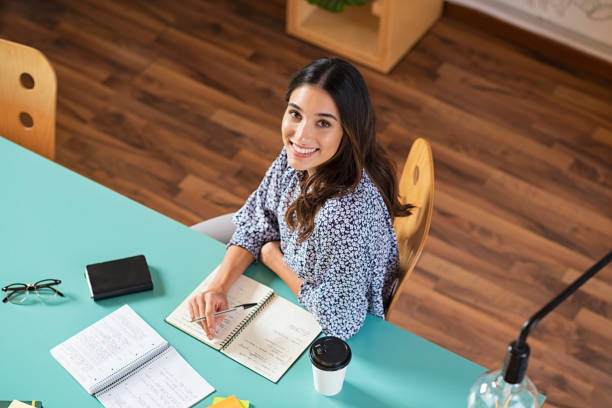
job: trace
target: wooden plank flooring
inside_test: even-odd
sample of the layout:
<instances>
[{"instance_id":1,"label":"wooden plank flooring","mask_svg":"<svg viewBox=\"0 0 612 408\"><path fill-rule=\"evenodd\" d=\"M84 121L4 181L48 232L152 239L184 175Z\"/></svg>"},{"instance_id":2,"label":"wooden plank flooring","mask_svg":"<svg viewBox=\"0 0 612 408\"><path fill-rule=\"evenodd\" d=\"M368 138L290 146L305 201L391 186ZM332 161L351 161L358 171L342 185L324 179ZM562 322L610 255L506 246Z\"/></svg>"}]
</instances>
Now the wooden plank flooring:
<instances>
[{"instance_id":1,"label":"wooden plank flooring","mask_svg":"<svg viewBox=\"0 0 612 408\"><path fill-rule=\"evenodd\" d=\"M556 68L532 53L444 16L388 76L361 67L372 94L378 120L379 138L400 169L413 139L425 136L432 144L435 162L436 198L430 236L407 291L401 295L402 313L395 323L488 368L501 365L507 344L516 337L524 321L612 247L612 85L604 79ZM59 83L57 117L57 162L187 225L240 208L281 148L279 132L285 88L292 72L328 52L284 34L284 1L238 1L4 0L0 2L0 37L35 46L48 56L56 70ZM528 373L540 390L549 396L547 407L611 407L612 399L612 267L607 267L534 330L530 340L532 356Z\"/></svg>"}]
</instances>

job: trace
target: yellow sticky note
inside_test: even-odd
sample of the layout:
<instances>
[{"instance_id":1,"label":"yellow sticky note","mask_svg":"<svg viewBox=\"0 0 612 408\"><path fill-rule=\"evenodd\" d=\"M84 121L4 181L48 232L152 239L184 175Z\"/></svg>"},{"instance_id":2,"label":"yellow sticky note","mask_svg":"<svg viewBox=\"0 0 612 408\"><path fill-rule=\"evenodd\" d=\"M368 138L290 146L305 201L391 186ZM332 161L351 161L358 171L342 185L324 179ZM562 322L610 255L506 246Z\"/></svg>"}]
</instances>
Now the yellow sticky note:
<instances>
[{"instance_id":1,"label":"yellow sticky note","mask_svg":"<svg viewBox=\"0 0 612 408\"><path fill-rule=\"evenodd\" d=\"M250 402L249 400L238 400L242 408L249 408ZM228 399L225 397L214 397L213 404L217 408L216 404L219 402Z\"/></svg>"},{"instance_id":2,"label":"yellow sticky note","mask_svg":"<svg viewBox=\"0 0 612 408\"><path fill-rule=\"evenodd\" d=\"M221 397L214 397L213 405L212 405L207 408L249 408L250 401L246 400L239 400L233 395L227 398Z\"/></svg>"},{"instance_id":3,"label":"yellow sticky note","mask_svg":"<svg viewBox=\"0 0 612 408\"><path fill-rule=\"evenodd\" d=\"M22 402L17 400L13 400L9 406L8 408L28 408L32 406L26 404Z\"/></svg>"}]
</instances>

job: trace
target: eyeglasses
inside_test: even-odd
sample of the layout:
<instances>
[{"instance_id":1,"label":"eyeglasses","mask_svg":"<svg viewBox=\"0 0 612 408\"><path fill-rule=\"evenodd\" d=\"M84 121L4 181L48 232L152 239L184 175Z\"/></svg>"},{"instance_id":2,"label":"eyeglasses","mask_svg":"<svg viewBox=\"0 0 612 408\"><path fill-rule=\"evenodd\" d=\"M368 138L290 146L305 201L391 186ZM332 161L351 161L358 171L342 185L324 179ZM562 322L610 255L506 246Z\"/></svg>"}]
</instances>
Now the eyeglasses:
<instances>
[{"instance_id":1,"label":"eyeglasses","mask_svg":"<svg viewBox=\"0 0 612 408\"><path fill-rule=\"evenodd\" d=\"M44 279L33 284L13 283L2 288L2 291L7 292L7 296L1 301L4 303L9 302L15 304L23 303L28 296L29 292L33 289L37 296L44 300L50 300L56 297L56 295L64 296L60 291L52 286L60 285L61 281L57 279Z\"/></svg>"}]
</instances>

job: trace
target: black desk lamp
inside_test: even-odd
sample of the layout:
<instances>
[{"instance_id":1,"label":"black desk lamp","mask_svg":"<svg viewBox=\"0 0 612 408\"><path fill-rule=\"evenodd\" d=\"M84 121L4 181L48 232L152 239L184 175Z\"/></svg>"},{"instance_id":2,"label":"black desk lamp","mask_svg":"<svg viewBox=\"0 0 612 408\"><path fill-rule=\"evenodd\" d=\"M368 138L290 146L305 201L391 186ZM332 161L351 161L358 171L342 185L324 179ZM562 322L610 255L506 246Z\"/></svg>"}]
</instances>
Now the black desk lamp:
<instances>
[{"instance_id":1,"label":"black desk lamp","mask_svg":"<svg viewBox=\"0 0 612 408\"><path fill-rule=\"evenodd\" d=\"M585 272L569 286L529 319L525 322L517 340L509 344L507 352L502 369L488 371L479 377L471 388L468 400L468 408L539 408L539 398L536 388L530 379L525 375L527 368L530 350L526 340L531 330L538 322L567 298L606 265L612 261L612 251L611 251Z\"/></svg>"}]
</instances>

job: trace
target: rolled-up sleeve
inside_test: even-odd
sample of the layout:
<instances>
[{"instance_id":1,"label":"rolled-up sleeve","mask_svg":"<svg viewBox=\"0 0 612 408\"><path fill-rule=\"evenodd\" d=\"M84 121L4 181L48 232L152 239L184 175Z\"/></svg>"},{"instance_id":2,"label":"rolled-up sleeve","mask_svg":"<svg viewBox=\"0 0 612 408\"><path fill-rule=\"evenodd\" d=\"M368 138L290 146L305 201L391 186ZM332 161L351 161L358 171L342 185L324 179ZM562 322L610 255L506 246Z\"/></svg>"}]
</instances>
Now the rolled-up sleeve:
<instances>
[{"instance_id":1,"label":"rolled-up sleeve","mask_svg":"<svg viewBox=\"0 0 612 408\"><path fill-rule=\"evenodd\" d=\"M237 227L227 246L236 245L244 248L251 252L257 262L261 248L266 242L280 240L280 235L277 214L277 208L280 197L280 190L279 180L284 169L287 165L286 154L284 149L269 168L258 188L249 197L243 206L234 216L232 220Z\"/></svg>"},{"instance_id":2,"label":"rolled-up sleeve","mask_svg":"<svg viewBox=\"0 0 612 408\"><path fill-rule=\"evenodd\" d=\"M353 212L354 208L337 206L326 216L327 220L320 230L316 245L315 280L304 280L298 295L299 302L313 314L327 335L333 335L346 340L357 333L363 324L368 310L369 273L371 266L368 251L368 232L363 220L357 212Z\"/></svg>"}]
</instances>

